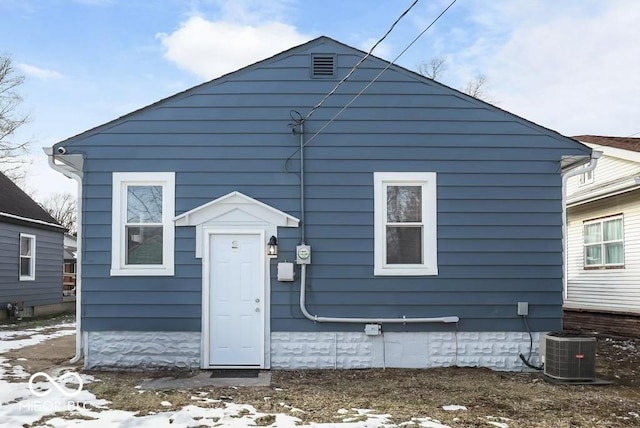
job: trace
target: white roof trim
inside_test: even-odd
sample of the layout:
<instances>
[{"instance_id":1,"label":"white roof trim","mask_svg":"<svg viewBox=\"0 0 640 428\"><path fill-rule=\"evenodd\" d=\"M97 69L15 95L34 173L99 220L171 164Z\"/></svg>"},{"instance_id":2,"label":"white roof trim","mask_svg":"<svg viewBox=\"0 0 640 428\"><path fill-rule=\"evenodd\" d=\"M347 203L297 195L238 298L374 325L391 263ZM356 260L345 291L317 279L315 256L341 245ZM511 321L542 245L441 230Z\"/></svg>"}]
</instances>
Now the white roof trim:
<instances>
[{"instance_id":1,"label":"white roof trim","mask_svg":"<svg viewBox=\"0 0 640 428\"><path fill-rule=\"evenodd\" d=\"M239 209L248 213L255 217L273 225L287 227L298 227L299 223L299 219L250 197L236 191L230 193L184 213L175 217L174 220L176 226L197 226L209 222L215 218L234 210Z\"/></svg>"},{"instance_id":2,"label":"white roof trim","mask_svg":"<svg viewBox=\"0 0 640 428\"><path fill-rule=\"evenodd\" d=\"M28 218L11 214L2 212L0 212L0 216L11 218L19 220L47 226L52 227L58 228L66 230L67 229L63 226L56 224L35 219Z\"/></svg>"},{"instance_id":3,"label":"white roof trim","mask_svg":"<svg viewBox=\"0 0 640 428\"><path fill-rule=\"evenodd\" d=\"M590 143L582 142L587 146L597 150L602 151L604 155L635 162L640 162L640 152L602 145Z\"/></svg>"}]
</instances>

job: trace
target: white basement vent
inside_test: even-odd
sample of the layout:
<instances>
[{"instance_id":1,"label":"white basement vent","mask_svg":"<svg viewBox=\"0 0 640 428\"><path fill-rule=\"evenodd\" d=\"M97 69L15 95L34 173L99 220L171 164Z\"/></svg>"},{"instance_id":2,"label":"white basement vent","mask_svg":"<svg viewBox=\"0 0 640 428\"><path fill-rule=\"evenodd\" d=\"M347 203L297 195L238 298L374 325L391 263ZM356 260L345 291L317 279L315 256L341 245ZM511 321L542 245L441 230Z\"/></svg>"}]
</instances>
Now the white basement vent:
<instances>
[{"instance_id":1,"label":"white basement vent","mask_svg":"<svg viewBox=\"0 0 640 428\"><path fill-rule=\"evenodd\" d=\"M334 54L313 54L311 57L312 62L311 67L311 74L313 78L333 78L335 75L335 59L336 59Z\"/></svg>"}]
</instances>

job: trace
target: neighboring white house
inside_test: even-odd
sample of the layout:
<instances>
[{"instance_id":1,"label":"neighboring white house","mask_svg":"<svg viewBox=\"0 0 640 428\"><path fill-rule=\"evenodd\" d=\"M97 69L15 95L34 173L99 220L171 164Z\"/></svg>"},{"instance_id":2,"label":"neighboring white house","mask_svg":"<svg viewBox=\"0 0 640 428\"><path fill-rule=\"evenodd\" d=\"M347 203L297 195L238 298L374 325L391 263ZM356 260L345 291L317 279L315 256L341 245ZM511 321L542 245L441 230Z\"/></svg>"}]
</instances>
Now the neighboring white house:
<instances>
[{"instance_id":1,"label":"neighboring white house","mask_svg":"<svg viewBox=\"0 0 640 428\"><path fill-rule=\"evenodd\" d=\"M593 323L593 329L599 329L598 324L611 323L611 319L594 322L593 314L640 317L640 138L589 136L572 137L603 153L593 172L571 177L567 184L567 281L564 306L567 313L575 310L592 313L591 317L583 317L580 322ZM611 328L620 331L619 325Z\"/></svg>"}]
</instances>

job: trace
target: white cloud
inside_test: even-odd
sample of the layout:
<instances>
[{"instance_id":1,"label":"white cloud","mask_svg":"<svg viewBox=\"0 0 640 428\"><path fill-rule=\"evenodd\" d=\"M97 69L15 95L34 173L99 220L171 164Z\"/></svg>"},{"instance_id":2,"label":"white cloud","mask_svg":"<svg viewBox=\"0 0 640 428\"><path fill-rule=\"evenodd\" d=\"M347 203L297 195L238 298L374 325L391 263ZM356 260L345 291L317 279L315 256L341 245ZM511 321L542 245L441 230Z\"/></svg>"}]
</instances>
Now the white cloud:
<instances>
[{"instance_id":1,"label":"white cloud","mask_svg":"<svg viewBox=\"0 0 640 428\"><path fill-rule=\"evenodd\" d=\"M56 71L37 67L29 64L23 63L17 64L18 69L22 71L25 75L43 80L60 79L64 76L62 74Z\"/></svg>"},{"instance_id":2,"label":"white cloud","mask_svg":"<svg viewBox=\"0 0 640 428\"><path fill-rule=\"evenodd\" d=\"M259 3L242 1L219 1L221 18L217 20L209 20L197 12L183 22L177 30L169 34L161 33L156 35L165 49L165 58L182 68L206 79L211 79L233 71L310 40L311 36L301 33L293 26L281 21L287 6L287 2L263 2Z\"/></svg>"},{"instance_id":3,"label":"white cloud","mask_svg":"<svg viewBox=\"0 0 640 428\"><path fill-rule=\"evenodd\" d=\"M558 2L549 0L540 2L492 2L489 10L486 2L479 3L475 16L477 25L483 27L483 36L457 55L457 61L474 63L476 69L488 75L491 85L491 95L505 109L567 135L585 134L628 135L640 130L640 122L637 105L640 98L640 58L637 46L640 34L637 18L640 14L640 2L618 1L599 2L577 1Z\"/></svg>"}]
</instances>

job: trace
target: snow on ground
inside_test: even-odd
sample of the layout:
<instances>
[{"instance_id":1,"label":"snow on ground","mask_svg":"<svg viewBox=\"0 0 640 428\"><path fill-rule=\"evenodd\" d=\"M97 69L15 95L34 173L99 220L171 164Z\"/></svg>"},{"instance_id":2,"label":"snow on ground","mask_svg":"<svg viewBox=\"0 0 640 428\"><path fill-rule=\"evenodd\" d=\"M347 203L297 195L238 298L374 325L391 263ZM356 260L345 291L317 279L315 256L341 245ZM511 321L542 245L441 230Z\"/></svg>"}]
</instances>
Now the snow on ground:
<instances>
[{"instance_id":1,"label":"snow on ground","mask_svg":"<svg viewBox=\"0 0 640 428\"><path fill-rule=\"evenodd\" d=\"M39 421L37 426L95 428L116 427L154 428L168 426L179 428L198 426L214 426L239 427L256 426L256 420L267 417L272 426L281 428L296 427L331 428L372 428L393 426L390 421L391 415L379 414L369 409L340 409L336 414L343 422L306 425L296 425L301 420L288 414L263 414L248 404L224 403L224 407L208 408L197 406L215 401L200 394L191 398L195 402L178 410L161 412L144 416L136 416L135 412L110 409L108 401L99 399L78 385L78 373L58 369L49 370L48 374L55 384L43 375L27 373L21 365L10 365L7 359L0 357L0 427L17 427ZM74 333L75 324L71 323L63 323L52 326L32 328L16 331L0 326L0 355L10 350L17 349ZM436 420L424 417L401 423L400 426L411 424L426 428L449 428ZM83 384L100 380L84 374L79 374ZM463 406L451 405L451 410L464 410ZM508 426L502 422L488 422L501 427ZM170 407L171 403L163 401L162 406ZM284 408L294 409L282 403ZM64 412L64 417L58 412Z\"/></svg>"}]
</instances>

